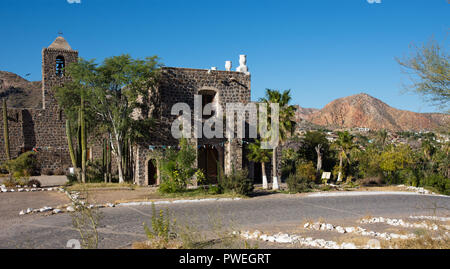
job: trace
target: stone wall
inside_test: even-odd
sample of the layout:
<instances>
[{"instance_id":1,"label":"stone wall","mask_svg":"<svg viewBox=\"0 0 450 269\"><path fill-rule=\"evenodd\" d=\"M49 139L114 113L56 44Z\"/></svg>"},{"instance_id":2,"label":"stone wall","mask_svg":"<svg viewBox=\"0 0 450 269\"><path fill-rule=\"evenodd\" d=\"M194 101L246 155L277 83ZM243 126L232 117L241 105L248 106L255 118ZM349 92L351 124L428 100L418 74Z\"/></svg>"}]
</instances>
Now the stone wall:
<instances>
[{"instance_id":1,"label":"stone wall","mask_svg":"<svg viewBox=\"0 0 450 269\"><path fill-rule=\"evenodd\" d=\"M164 67L161 71L161 76L157 91L153 93L153 97L157 96L160 101L160 105L156 107L153 115L156 119L156 124L153 133L153 137L148 141L142 141L135 150L135 163L136 167L135 182L144 186L147 182L146 167L150 150L148 146L177 146L178 140L173 138L171 134L171 124L179 116L175 115L171 115L172 106L180 102L188 104L191 109L191 123L194 127L194 95L205 91L216 92L215 102L219 103L224 110L227 103L246 103L250 102L250 98L251 80L250 76L240 72L222 71L218 71L199 69ZM242 145L234 141L230 144L225 143L227 139L209 139L204 138L200 139L191 139L195 146L199 145L212 144L223 147L218 152L224 152L225 167L225 171L231 171L232 162L236 168L242 168L243 164L243 152ZM219 145L224 142L223 146Z\"/></svg>"},{"instance_id":2,"label":"stone wall","mask_svg":"<svg viewBox=\"0 0 450 269\"><path fill-rule=\"evenodd\" d=\"M8 121L11 157L14 158L26 151L37 150L36 156L38 160L39 168L42 169L46 168L50 169L65 168L69 167L71 163L68 151L67 142L65 134L65 121L64 116L60 110L50 109L8 109ZM0 148L0 161L6 160L3 134L2 130L0 137L1 139ZM3 118L0 127L3 130Z\"/></svg>"}]
</instances>

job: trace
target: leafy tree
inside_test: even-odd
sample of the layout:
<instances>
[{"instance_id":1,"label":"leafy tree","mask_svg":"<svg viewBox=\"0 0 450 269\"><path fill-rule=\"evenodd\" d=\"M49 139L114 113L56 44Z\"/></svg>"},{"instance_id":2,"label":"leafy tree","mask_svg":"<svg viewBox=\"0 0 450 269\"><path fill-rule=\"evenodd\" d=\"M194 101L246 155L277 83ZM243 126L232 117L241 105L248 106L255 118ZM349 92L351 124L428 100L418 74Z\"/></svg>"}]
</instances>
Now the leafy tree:
<instances>
[{"instance_id":1,"label":"leafy tree","mask_svg":"<svg viewBox=\"0 0 450 269\"><path fill-rule=\"evenodd\" d=\"M281 92L277 90L266 89L265 98L261 99L262 102L267 104L268 108L270 108L270 103L279 103L279 128L278 133L279 137L279 141L281 144L287 140L291 136L295 130L296 123L294 119L295 115L296 107L289 104L291 100L290 90L288 90ZM277 147L273 148L272 155L272 164L273 170L272 174L273 178L273 189L278 189L279 187L278 181L277 160ZM269 109L269 122L271 122L270 116L271 114Z\"/></svg>"},{"instance_id":2,"label":"leafy tree","mask_svg":"<svg viewBox=\"0 0 450 269\"><path fill-rule=\"evenodd\" d=\"M302 140L302 146L299 151L300 156L302 156L305 160L309 161L316 162L316 172L319 173L323 166L324 160L327 166L330 162L327 159L329 155L330 147L329 142L324 133L319 131L308 131L305 136Z\"/></svg>"},{"instance_id":3,"label":"leafy tree","mask_svg":"<svg viewBox=\"0 0 450 269\"><path fill-rule=\"evenodd\" d=\"M350 151L358 147L353 143L354 136L352 135L347 131L343 132L338 132L338 137L334 144L334 147L338 150L339 158L339 167L338 180L339 182L342 178L343 161L346 160L348 164L349 162L350 164Z\"/></svg>"},{"instance_id":4,"label":"leafy tree","mask_svg":"<svg viewBox=\"0 0 450 269\"><path fill-rule=\"evenodd\" d=\"M148 115L150 103L149 91L153 89L156 83L159 65L156 57L150 57L143 60L133 59L128 55L121 55L105 59L101 65L95 64L93 60L89 61L81 59L76 63L69 65L67 73L72 78L72 82L65 84L57 93L59 105L67 111L68 117L74 117L76 109L81 103L82 97L86 106L84 110L87 120L93 123L90 126L106 134L111 142L111 149L115 154L120 183L124 182L124 145L128 142L133 143L140 139L149 137L152 122L151 118L135 116L137 114Z\"/></svg>"},{"instance_id":5,"label":"leafy tree","mask_svg":"<svg viewBox=\"0 0 450 269\"><path fill-rule=\"evenodd\" d=\"M382 152L380 156L380 161L379 165L382 171L385 172L390 183L394 183L398 178L397 176L399 171L408 168L413 162L413 155L410 146L403 144L397 146L391 145Z\"/></svg>"},{"instance_id":6,"label":"leafy tree","mask_svg":"<svg viewBox=\"0 0 450 269\"><path fill-rule=\"evenodd\" d=\"M403 59L397 59L397 61L411 77L412 84L406 88L424 96L426 100L438 105L442 108L448 107L450 100L450 70L449 55L436 41L432 40L419 47L413 47L414 51L410 57Z\"/></svg>"},{"instance_id":7,"label":"leafy tree","mask_svg":"<svg viewBox=\"0 0 450 269\"><path fill-rule=\"evenodd\" d=\"M268 185L265 167L265 163L269 162L270 158L271 150L261 148L261 144L260 140L255 140L255 142L248 145L248 148L249 152L247 156L249 160L250 160L257 163L261 163L263 182L263 189L267 189Z\"/></svg>"}]
</instances>

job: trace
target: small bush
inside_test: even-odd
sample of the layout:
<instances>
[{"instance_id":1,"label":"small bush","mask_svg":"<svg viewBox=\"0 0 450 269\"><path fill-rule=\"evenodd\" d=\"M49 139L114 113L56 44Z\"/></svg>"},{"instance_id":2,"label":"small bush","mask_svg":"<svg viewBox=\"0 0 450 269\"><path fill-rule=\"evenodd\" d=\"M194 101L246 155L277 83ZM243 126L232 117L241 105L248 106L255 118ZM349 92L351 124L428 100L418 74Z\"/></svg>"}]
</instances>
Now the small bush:
<instances>
[{"instance_id":1,"label":"small bush","mask_svg":"<svg viewBox=\"0 0 450 269\"><path fill-rule=\"evenodd\" d=\"M450 195L450 179L438 174L432 174L432 175L425 177L421 183L422 186L427 187L425 186L431 187L435 189L439 192L446 195Z\"/></svg>"},{"instance_id":2,"label":"small bush","mask_svg":"<svg viewBox=\"0 0 450 269\"><path fill-rule=\"evenodd\" d=\"M297 165L296 169L296 173L298 177L311 181L314 181L316 178L316 170L313 163L312 162L309 162L305 163L301 163Z\"/></svg>"},{"instance_id":3,"label":"small bush","mask_svg":"<svg viewBox=\"0 0 450 269\"><path fill-rule=\"evenodd\" d=\"M384 184L384 180L380 177L367 177L369 178L364 178L359 180L359 183L364 186L367 186L380 185Z\"/></svg>"},{"instance_id":4,"label":"small bush","mask_svg":"<svg viewBox=\"0 0 450 269\"><path fill-rule=\"evenodd\" d=\"M74 174L70 174L70 173L66 175L67 178L70 184L71 183L78 182L78 179L76 175Z\"/></svg>"},{"instance_id":5,"label":"small bush","mask_svg":"<svg viewBox=\"0 0 450 269\"><path fill-rule=\"evenodd\" d=\"M242 195L248 195L252 192L254 187L252 180L248 178L248 171L244 169L239 169L237 170L233 168L232 173L226 176L219 180L219 187L225 192L230 192Z\"/></svg>"},{"instance_id":6,"label":"small bush","mask_svg":"<svg viewBox=\"0 0 450 269\"><path fill-rule=\"evenodd\" d=\"M40 188L41 186L41 182L39 180L35 179L32 179L28 181L28 185L32 187L33 187L33 185L37 187L35 188Z\"/></svg>"},{"instance_id":7,"label":"small bush","mask_svg":"<svg viewBox=\"0 0 450 269\"><path fill-rule=\"evenodd\" d=\"M6 178L3 182L4 185L8 188L13 188L17 185L17 181L11 176L10 176Z\"/></svg>"},{"instance_id":8,"label":"small bush","mask_svg":"<svg viewBox=\"0 0 450 269\"><path fill-rule=\"evenodd\" d=\"M221 194L222 192L221 188L218 186L211 186L213 185L209 186L208 190L208 194L217 195L217 194Z\"/></svg>"},{"instance_id":9,"label":"small bush","mask_svg":"<svg viewBox=\"0 0 450 269\"><path fill-rule=\"evenodd\" d=\"M178 237L175 231L176 221L170 219L170 214L168 210L165 213L162 209L157 212L153 203L152 205L151 229L144 222L144 230L148 239L148 242L138 242L133 244L133 248L144 249L169 249L173 248L177 249L182 247L182 243L176 238Z\"/></svg>"},{"instance_id":10,"label":"small bush","mask_svg":"<svg viewBox=\"0 0 450 269\"><path fill-rule=\"evenodd\" d=\"M36 162L35 153L33 152L25 152L16 158L11 160L6 161L2 166L2 168L7 170L8 172L12 174L14 178L28 177L32 175L36 169Z\"/></svg>"},{"instance_id":11,"label":"small bush","mask_svg":"<svg viewBox=\"0 0 450 269\"><path fill-rule=\"evenodd\" d=\"M308 192L312 190L314 186L314 184L312 180L303 178L298 176L294 174L290 174L286 181L286 182L288 186L288 189L290 193L297 193Z\"/></svg>"},{"instance_id":12,"label":"small bush","mask_svg":"<svg viewBox=\"0 0 450 269\"><path fill-rule=\"evenodd\" d=\"M184 186L179 184L175 181L168 179L164 180L163 180L158 189L159 192L164 193L174 193L181 192L185 190L185 188Z\"/></svg>"}]
</instances>

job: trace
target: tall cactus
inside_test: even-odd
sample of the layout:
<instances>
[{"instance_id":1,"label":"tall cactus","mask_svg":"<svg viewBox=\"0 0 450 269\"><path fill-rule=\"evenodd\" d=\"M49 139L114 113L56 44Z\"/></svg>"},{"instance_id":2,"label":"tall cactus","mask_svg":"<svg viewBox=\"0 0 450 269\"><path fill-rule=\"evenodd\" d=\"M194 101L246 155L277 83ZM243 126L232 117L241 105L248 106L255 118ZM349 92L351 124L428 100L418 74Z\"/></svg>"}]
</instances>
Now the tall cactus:
<instances>
[{"instance_id":1,"label":"tall cactus","mask_svg":"<svg viewBox=\"0 0 450 269\"><path fill-rule=\"evenodd\" d=\"M77 162L72 142L71 128L69 119L66 119L66 136L67 136L69 152L72 164L75 170L77 167Z\"/></svg>"},{"instance_id":2,"label":"tall cactus","mask_svg":"<svg viewBox=\"0 0 450 269\"><path fill-rule=\"evenodd\" d=\"M87 150L86 135L86 131L84 115L84 106L85 106L84 102L84 98L82 95L81 100L80 114L81 132L81 177L82 183L86 183L86 168Z\"/></svg>"},{"instance_id":3,"label":"tall cactus","mask_svg":"<svg viewBox=\"0 0 450 269\"><path fill-rule=\"evenodd\" d=\"M7 108L6 99L3 99L3 107L2 105L3 111L3 122L4 134L5 152L7 160L10 160L11 158L10 154L9 135L8 121L7 114Z\"/></svg>"}]
</instances>

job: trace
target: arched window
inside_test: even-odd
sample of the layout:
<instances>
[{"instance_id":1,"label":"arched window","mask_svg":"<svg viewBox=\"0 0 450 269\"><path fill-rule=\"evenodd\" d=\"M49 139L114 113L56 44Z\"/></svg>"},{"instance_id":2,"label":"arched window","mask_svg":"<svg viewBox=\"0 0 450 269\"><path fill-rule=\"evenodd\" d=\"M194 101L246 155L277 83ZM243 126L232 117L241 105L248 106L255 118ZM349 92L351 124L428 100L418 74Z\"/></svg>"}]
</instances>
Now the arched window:
<instances>
[{"instance_id":1,"label":"arched window","mask_svg":"<svg viewBox=\"0 0 450 269\"><path fill-rule=\"evenodd\" d=\"M57 56L56 61L56 74L58 77L62 77L64 75L65 61L64 57L62 56Z\"/></svg>"},{"instance_id":2,"label":"arched window","mask_svg":"<svg viewBox=\"0 0 450 269\"><path fill-rule=\"evenodd\" d=\"M197 93L202 96L202 112L207 104L212 103L212 104L216 104L217 100L216 99L216 91L210 90L201 90ZM215 112L213 109L212 114L213 115L202 115L203 119L205 119L209 118L215 114Z\"/></svg>"}]
</instances>

